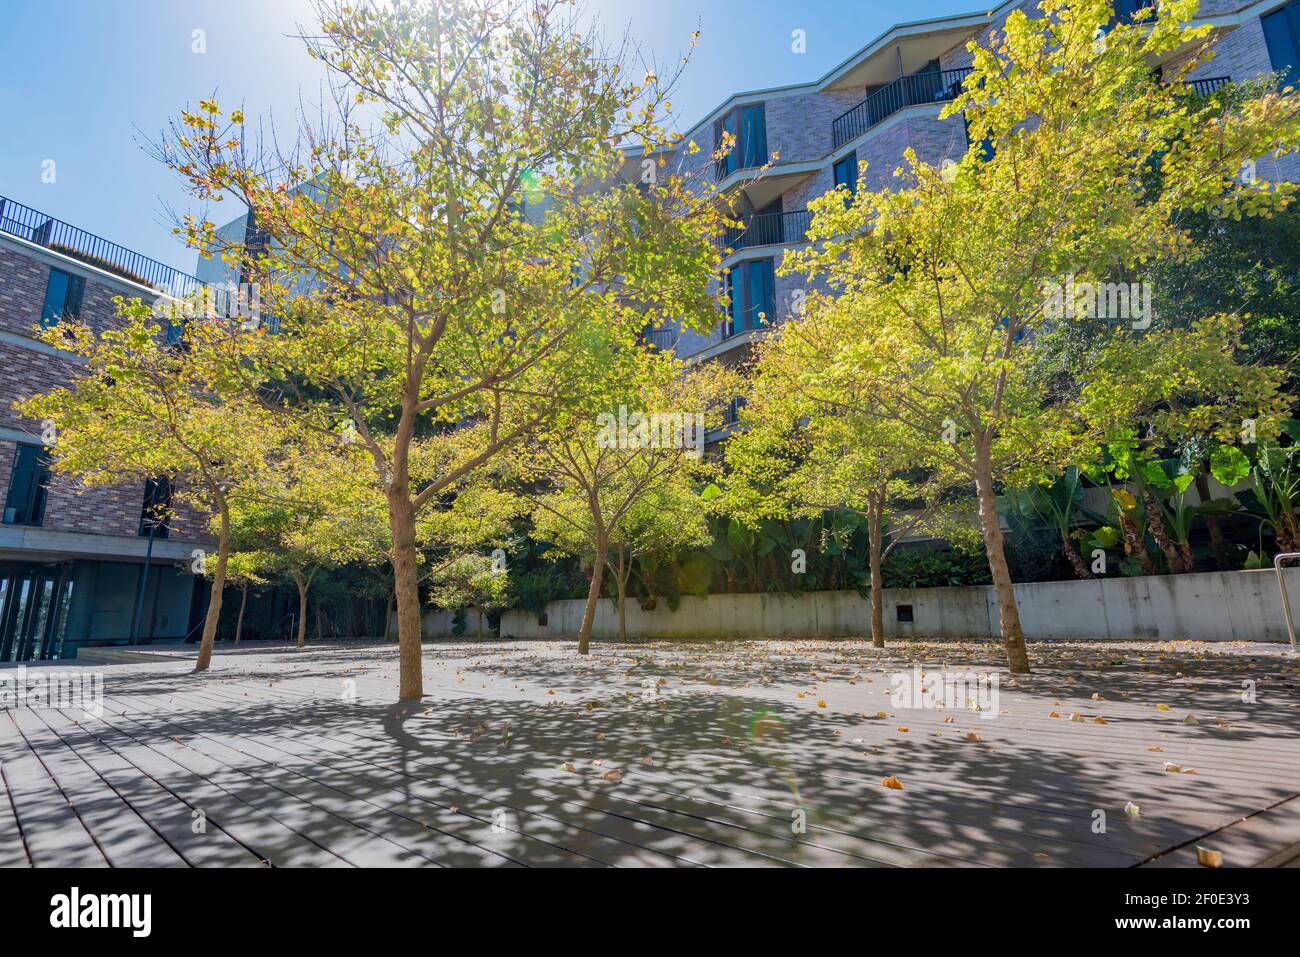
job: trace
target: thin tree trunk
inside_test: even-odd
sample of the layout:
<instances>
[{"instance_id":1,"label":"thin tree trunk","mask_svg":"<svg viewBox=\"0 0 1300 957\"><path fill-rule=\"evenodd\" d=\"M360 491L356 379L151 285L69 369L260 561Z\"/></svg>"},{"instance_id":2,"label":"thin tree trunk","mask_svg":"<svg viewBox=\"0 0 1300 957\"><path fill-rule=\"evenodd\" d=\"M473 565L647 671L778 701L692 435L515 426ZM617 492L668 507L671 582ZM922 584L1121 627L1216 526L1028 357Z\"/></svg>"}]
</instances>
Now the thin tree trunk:
<instances>
[{"instance_id":1,"label":"thin tree trunk","mask_svg":"<svg viewBox=\"0 0 1300 957\"><path fill-rule=\"evenodd\" d=\"M870 581L871 625L872 644L876 648L885 648L883 613L883 577L882 572L883 556L883 525L880 505L873 501L870 507L868 521Z\"/></svg>"},{"instance_id":2,"label":"thin tree trunk","mask_svg":"<svg viewBox=\"0 0 1300 957\"><path fill-rule=\"evenodd\" d=\"M305 648L306 620L308 605L308 593L307 584L299 571L294 569L292 576L297 587L299 599L299 606L297 628L297 648Z\"/></svg>"},{"instance_id":3,"label":"thin tree trunk","mask_svg":"<svg viewBox=\"0 0 1300 957\"><path fill-rule=\"evenodd\" d=\"M1184 571L1182 559L1177 549L1167 533L1159 506L1152 495L1144 489L1139 494L1143 508L1147 517L1148 529L1164 556L1171 573L1178 574Z\"/></svg>"},{"instance_id":4,"label":"thin tree trunk","mask_svg":"<svg viewBox=\"0 0 1300 957\"><path fill-rule=\"evenodd\" d=\"M194 671L199 672L207 670L210 666L221 607L230 547L230 516L228 506L223 499L219 505L219 523L217 568L214 573L210 600L197 660Z\"/></svg>"},{"instance_id":5,"label":"thin tree trunk","mask_svg":"<svg viewBox=\"0 0 1300 957\"><path fill-rule=\"evenodd\" d=\"M626 585L627 585L625 560L622 545L618 551L617 588L618 618L619 638L620 642L626 642L627 638L626 625Z\"/></svg>"},{"instance_id":6,"label":"thin tree trunk","mask_svg":"<svg viewBox=\"0 0 1300 957\"><path fill-rule=\"evenodd\" d=\"M237 624L234 642L237 646L240 643L242 634L242 626L244 618L248 594L249 585L245 583L241 588L242 595L240 607L237 619Z\"/></svg>"},{"instance_id":7,"label":"thin tree trunk","mask_svg":"<svg viewBox=\"0 0 1300 957\"><path fill-rule=\"evenodd\" d=\"M589 653L589 641L594 623L594 617L599 599L608 544L607 535L603 532L598 532L596 539L595 557L592 567L591 582L578 639L578 654L585 655Z\"/></svg>"},{"instance_id":8,"label":"thin tree trunk","mask_svg":"<svg viewBox=\"0 0 1300 957\"><path fill-rule=\"evenodd\" d=\"M990 463L987 450L981 449L977 451L976 472L976 483L980 523L999 612L1001 637L1006 651L1010 671L1014 673L1030 673L1030 667L1012 581L1005 555L1003 536L999 524Z\"/></svg>"},{"instance_id":9,"label":"thin tree trunk","mask_svg":"<svg viewBox=\"0 0 1300 957\"><path fill-rule=\"evenodd\" d=\"M382 636L386 641L392 634L392 616L395 600L395 590L389 590L386 600L382 630Z\"/></svg>"},{"instance_id":10,"label":"thin tree trunk","mask_svg":"<svg viewBox=\"0 0 1300 957\"><path fill-rule=\"evenodd\" d=\"M1142 574L1150 576L1157 573L1154 563L1146 548L1145 543L1136 522L1126 513L1117 501L1117 511L1124 542L1125 555L1137 558Z\"/></svg>"},{"instance_id":11,"label":"thin tree trunk","mask_svg":"<svg viewBox=\"0 0 1300 957\"><path fill-rule=\"evenodd\" d=\"M1219 518L1213 515L1204 515L1218 571L1227 571L1231 569L1232 562L1229 554ZM1207 503L1212 499L1206 474L1202 472L1196 476L1195 483L1201 505Z\"/></svg>"},{"instance_id":12,"label":"thin tree trunk","mask_svg":"<svg viewBox=\"0 0 1300 957\"><path fill-rule=\"evenodd\" d=\"M1074 546L1066 532L1062 529L1061 536L1063 549L1077 577L1084 580L1094 578L1085 560Z\"/></svg>"},{"instance_id":13,"label":"thin tree trunk","mask_svg":"<svg viewBox=\"0 0 1300 957\"><path fill-rule=\"evenodd\" d=\"M322 640L322 624L321 603L318 597L315 603L316 617L316 637L319 645Z\"/></svg>"},{"instance_id":14,"label":"thin tree trunk","mask_svg":"<svg viewBox=\"0 0 1300 957\"><path fill-rule=\"evenodd\" d=\"M399 658L399 699L403 701L418 701L423 697L422 680L422 643L418 583L417 551L414 526L414 510L406 491L405 482L395 483L389 494L389 505L393 544L393 557L398 628Z\"/></svg>"}]
</instances>

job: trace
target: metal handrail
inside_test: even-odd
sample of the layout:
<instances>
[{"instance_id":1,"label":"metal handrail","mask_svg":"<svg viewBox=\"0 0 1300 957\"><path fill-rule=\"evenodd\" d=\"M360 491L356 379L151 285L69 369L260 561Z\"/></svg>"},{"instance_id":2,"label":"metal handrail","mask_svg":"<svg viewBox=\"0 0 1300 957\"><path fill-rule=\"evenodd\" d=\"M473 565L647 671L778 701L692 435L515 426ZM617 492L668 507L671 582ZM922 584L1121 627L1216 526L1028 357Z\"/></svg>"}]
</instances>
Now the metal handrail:
<instances>
[{"instance_id":1,"label":"metal handrail","mask_svg":"<svg viewBox=\"0 0 1300 957\"><path fill-rule=\"evenodd\" d=\"M729 228L716 238L719 251L729 250L736 251L754 246L791 244L804 242L811 220L810 210L804 209L787 212L759 214L743 219L741 226Z\"/></svg>"},{"instance_id":2,"label":"metal handrail","mask_svg":"<svg viewBox=\"0 0 1300 957\"><path fill-rule=\"evenodd\" d=\"M1230 76L1217 76L1208 78L1191 80L1187 81L1187 85L1191 86L1195 93L1203 96L1209 95L1221 87L1231 82Z\"/></svg>"},{"instance_id":3,"label":"metal handrail","mask_svg":"<svg viewBox=\"0 0 1300 957\"><path fill-rule=\"evenodd\" d=\"M901 77L880 88L832 121L833 145L837 148L859 136L894 113L908 106L951 101L960 91L963 80L974 70L970 67L953 69L926 71Z\"/></svg>"},{"instance_id":4,"label":"metal handrail","mask_svg":"<svg viewBox=\"0 0 1300 957\"><path fill-rule=\"evenodd\" d=\"M1274 557L1274 565L1282 598L1284 614L1291 647L1293 652L1297 650L1297 640L1291 607L1281 564L1285 560L1300 560L1300 552L1292 552L1290 553L1280 553Z\"/></svg>"},{"instance_id":5,"label":"metal handrail","mask_svg":"<svg viewBox=\"0 0 1300 957\"><path fill-rule=\"evenodd\" d=\"M7 197L0 196L0 231L50 249L143 286L154 288L165 286L170 294L179 298L190 294L200 285L197 278L160 262L57 219Z\"/></svg>"}]
</instances>

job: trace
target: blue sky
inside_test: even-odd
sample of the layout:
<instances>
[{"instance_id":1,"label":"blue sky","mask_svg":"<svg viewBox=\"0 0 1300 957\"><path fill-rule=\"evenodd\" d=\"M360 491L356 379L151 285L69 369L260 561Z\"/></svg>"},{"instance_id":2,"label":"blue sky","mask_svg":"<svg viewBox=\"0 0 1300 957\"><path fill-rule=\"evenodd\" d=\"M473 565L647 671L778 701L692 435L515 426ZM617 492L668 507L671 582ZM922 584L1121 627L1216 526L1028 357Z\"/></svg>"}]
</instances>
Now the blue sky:
<instances>
[{"instance_id":1,"label":"blue sky","mask_svg":"<svg viewBox=\"0 0 1300 957\"><path fill-rule=\"evenodd\" d=\"M185 106L216 91L224 104L243 101L249 116L272 116L278 129L292 129L298 102L317 103L322 74L296 38L299 25L311 26L308 0L8 0L0 17L0 193L191 273L195 257L169 232L166 207L193 208L175 179L141 149ZM615 38L626 30L644 49L670 65L686 50L692 30L701 29L701 42L673 103L685 126L691 124L732 92L808 81L818 77L894 23L969 12L979 7L971 0L914 0L906 5L875 0L588 0L586 7ZM791 32L804 29L808 48L802 55L791 52ZM41 182L44 162L54 160L55 182ZM193 51L195 30L203 30L204 54Z\"/></svg>"}]
</instances>

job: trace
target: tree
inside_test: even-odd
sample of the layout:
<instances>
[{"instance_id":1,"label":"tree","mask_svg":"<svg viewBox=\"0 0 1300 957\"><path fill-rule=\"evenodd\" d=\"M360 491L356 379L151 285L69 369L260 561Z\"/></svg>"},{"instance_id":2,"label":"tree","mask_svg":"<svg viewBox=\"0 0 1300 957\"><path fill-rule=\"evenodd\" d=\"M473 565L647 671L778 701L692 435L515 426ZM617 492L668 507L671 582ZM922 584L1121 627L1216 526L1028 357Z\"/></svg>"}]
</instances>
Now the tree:
<instances>
[{"instance_id":1,"label":"tree","mask_svg":"<svg viewBox=\"0 0 1300 957\"><path fill-rule=\"evenodd\" d=\"M953 518L952 477L940 468L931 470L923 436L914 435L907 424L879 414L858 376L836 374L833 365L846 334L859 317L828 299L820 299L800 318L775 329L760 345L743 412L743 430L727 442L724 511L752 525L763 519L818 516L829 510L860 516L866 522L871 606L871 631L874 647L884 647L882 561L901 540L920 530L937 531Z\"/></svg>"},{"instance_id":2,"label":"tree","mask_svg":"<svg viewBox=\"0 0 1300 957\"><path fill-rule=\"evenodd\" d=\"M268 440L276 434L270 415L255 403L244 401L231 373L231 356L247 358L257 337L237 335L226 318L200 318L185 325L183 341L171 345L147 304L117 299L120 325L97 334L86 325L61 324L44 331L44 341L78 357L83 364L70 385L28 399L19 406L22 415L50 422L54 430L53 469L91 487L167 477L180 498L211 519L217 542L216 562L211 568L212 590L195 669L204 672L210 665L231 548L231 522L234 505L258 482L274 446ZM208 569L206 554L197 556L200 571Z\"/></svg>"},{"instance_id":3,"label":"tree","mask_svg":"<svg viewBox=\"0 0 1300 957\"><path fill-rule=\"evenodd\" d=\"M705 437L711 426L720 428L724 406L735 387L734 375L717 364L697 368L682 377L680 364L663 354L633 349L619 357L621 374L606 394L589 396L585 407L558 421L555 428L520 447L513 463L520 493L532 504L538 533L567 553L589 557L592 571L584 614L578 637L578 654L589 654L589 640L612 543L623 549L645 547L663 532L655 529L658 519L646 511L660 506L676 511L690 495L690 479L702 470ZM620 595L624 591L626 565L621 557L615 561Z\"/></svg>"},{"instance_id":4,"label":"tree","mask_svg":"<svg viewBox=\"0 0 1300 957\"><path fill-rule=\"evenodd\" d=\"M692 474L684 471L674 473L664 483L646 493L632 505L611 531L606 564L615 584L619 641L627 641L626 604L631 576L639 564L669 559L683 549L707 545L711 539L706 511Z\"/></svg>"},{"instance_id":5,"label":"tree","mask_svg":"<svg viewBox=\"0 0 1300 957\"><path fill-rule=\"evenodd\" d=\"M385 557L384 499L367 479L360 451L337 442L326 442L311 433L294 438L291 449L263 477L263 481L237 502L232 511L232 528L243 549L237 553L240 568L255 574L283 576L294 584L299 598L297 647L305 647L308 597L313 582L322 569L351 564L376 564Z\"/></svg>"},{"instance_id":6,"label":"tree","mask_svg":"<svg viewBox=\"0 0 1300 957\"><path fill-rule=\"evenodd\" d=\"M222 253L261 287L261 300L283 325L260 371L281 384L293 412L310 411L321 429L349 420L387 497L400 647L400 699L421 698L419 577L416 527L420 516L500 453L546 425L556 411L603 373L602 356L612 345L632 342L644 325L674 318L698 330L712 326L717 310L706 289L719 261L712 241L723 221L710 186L689 190L683 175L651 175L634 184L620 177L623 144L644 146L649 156L673 140L659 128L675 73L661 81L653 68L638 82L627 50L606 50L561 0L417 0L383 6L319 0L320 33L306 43L329 72L333 97L325 120L307 123L297 148L275 155L245 131L243 110L225 112L211 99L184 113L157 151L203 201L230 195L246 204L260 236L258 257L232 248ZM483 423L477 448L417 484L411 461L428 435L467 421ZM219 247L214 224L195 215L182 226L189 242L201 248Z\"/></svg>"},{"instance_id":7,"label":"tree","mask_svg":"<svg viewBox=\"0 0 1300 957\"><path fill-rule=\"evenodd\" d=\"M1178 216L1191 210L1237 217L1284 206L1295 186L1242 181L1237 174L1246 159L1300 146L1300 105L1274 90L1234 105L1198 97L1184 79L1206 56L1195 51L1210 29L1185 27L1195 12L1195 0L1170 0L1153 22L1115 23L1107 0L1042 0L1040 18L1013 11L988 47L970 44L974 70L942 115L965 114L972 143L959 161L930 166L908 151L897 191L859 192L850 203L836 193L813 201L812 247L787 256L783 271L823 274L845 310L860 320L828 369L852 371L881 413L926 435L932 459L973 482L1009 666L1016 673L1030 668L996 511L999 484L1026 485L1058 473L1096 441L1099 427L1081 416L1078 389L1061 387L1036 361L1039 330L1105 309L1122 333L1144 320L1130 288L1094 295L1116 271L1139 272L1150 259L1176 250L1188 242ZM1194 53L1157 80L1148 65L1189 46Z\"/></svg>"}]
</instances>

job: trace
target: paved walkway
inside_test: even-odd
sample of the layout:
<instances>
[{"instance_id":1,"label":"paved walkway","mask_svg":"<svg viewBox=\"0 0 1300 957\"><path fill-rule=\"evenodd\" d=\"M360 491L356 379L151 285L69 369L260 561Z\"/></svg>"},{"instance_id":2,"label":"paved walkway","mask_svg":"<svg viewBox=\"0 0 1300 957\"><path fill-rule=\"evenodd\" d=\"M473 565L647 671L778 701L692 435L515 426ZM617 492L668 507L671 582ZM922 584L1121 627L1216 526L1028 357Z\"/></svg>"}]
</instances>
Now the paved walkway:
<instances>
[{"instance_id":1,"label":"paved walkway","mask_svg":"<svg viewBox=\"0 0 1300 957\"><path fill-rule=\"evenodd\" d=\"M999 669L998 648L987 644L913 644L878 653L860 641L775 642L596 644L587 659L562 642L471 642L425 646L426 700L415 709L395 706L397 658L392 645L218 648L212 672L196 677L184 652L135 663L70 665L46 671L103 675L104 707L99 719L72 708L0 709L0 866L792 866L1196 866L1197 845L1221 852L1225 866L1296 863L1300 849L1300 659L1277 645L1059 644L1030 646L1037 673L1015 681ZM916 664L934 670L999 674L997 713L894 707L890 678Z\"/></svg>"}]
</instances>

